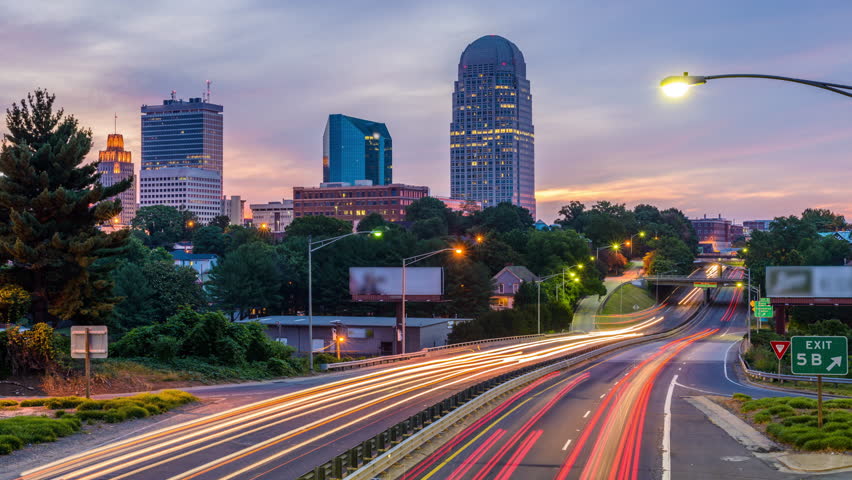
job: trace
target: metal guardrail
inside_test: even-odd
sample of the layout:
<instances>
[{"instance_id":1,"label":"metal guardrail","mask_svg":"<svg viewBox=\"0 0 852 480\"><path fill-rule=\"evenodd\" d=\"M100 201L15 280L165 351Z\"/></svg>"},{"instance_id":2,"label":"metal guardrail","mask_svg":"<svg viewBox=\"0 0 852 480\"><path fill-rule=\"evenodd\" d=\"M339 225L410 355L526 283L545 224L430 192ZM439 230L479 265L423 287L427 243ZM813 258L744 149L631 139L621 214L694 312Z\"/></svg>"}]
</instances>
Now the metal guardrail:
<instances>
[{"instance_id":1,"label":"metal guardrail","mask_svg":"<svg viewBox=\"0 0 852 480\"><path fill-rule=\"evenodd\" d=\"M739 360L744 372L750 377L765 380L805 381L808 382L817 382L818 378L814 376L779 374L750 369L747 363L740 353L738 355ZM852 378L823 376L822 383L848 384L852 384Z\"/></svg>"},{"instance_id":2,"label":"metal guardrail","mask_svg":"<svg viewBox=\"0 0 852 480\"><path fill-rule=\"evenodd\" d=\"M433 405L335 457L329 461L300 476L296 480L335 480L344 478L351 479L371 478L383 470L373 471L381 467L381 462L392 463L420 445L415 442L404 442L409 438L436 423L451 421L457 408L476 398L476 406L488 401L502 393L504 389L492 390L514 379L518 380L517 385L514 381L511 388L531 381L543 375L610 352L636 344L649 342L674 336L687 327L690 323L703 309L698 309L678 326L665 332L624 340L615 340L567 354L561 357L541 362L491 378L459 392ZM403 442L407 443L406 452L399 452Z\"/></svg>"},{"instance_id":3,"label":"metal guardrail","mask_svg":"<svg viewBox=\"0 0 852 480\"><path fill-rule=\"evenodd\" d=\"M321 364L320 369L326 371L340 371L408 360L408 359L417 358L428 356L434 352L442 352L495 343L504 343L515 342L537 338L544 338L557 336L570 335L567 333L561 334L537 334L495 338L434 347L425 348L419 351L410 353L394 355L381 356L367 359L344 362L340 362L329 364Z\"/></svg>"}]
</instances>

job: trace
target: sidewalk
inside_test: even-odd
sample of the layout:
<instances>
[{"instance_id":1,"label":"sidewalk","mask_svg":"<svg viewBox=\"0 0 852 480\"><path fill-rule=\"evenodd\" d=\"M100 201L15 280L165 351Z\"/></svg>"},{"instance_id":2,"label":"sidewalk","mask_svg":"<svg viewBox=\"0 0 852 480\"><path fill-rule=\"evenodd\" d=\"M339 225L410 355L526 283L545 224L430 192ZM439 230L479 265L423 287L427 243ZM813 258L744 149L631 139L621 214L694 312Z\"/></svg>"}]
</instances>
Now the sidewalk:
<instances>
[{"instance_id":1,"label":"sidewalk","mask_svg":"<svg viewBox=\"0 0 852 480\"><path fill-rule=\"evenodd\" d=\"M605 277L603 282L607 292L605 296L589 296L582 298L578 303L574 315L571 327L571 331L579 331L590 332L596 329L595 318L600 307L603 303L615 290L621 284L632 280L638 277L642 267L642 263L633 261L628 269L624 271L621 276Z\"/></svg>"}]
</instances>

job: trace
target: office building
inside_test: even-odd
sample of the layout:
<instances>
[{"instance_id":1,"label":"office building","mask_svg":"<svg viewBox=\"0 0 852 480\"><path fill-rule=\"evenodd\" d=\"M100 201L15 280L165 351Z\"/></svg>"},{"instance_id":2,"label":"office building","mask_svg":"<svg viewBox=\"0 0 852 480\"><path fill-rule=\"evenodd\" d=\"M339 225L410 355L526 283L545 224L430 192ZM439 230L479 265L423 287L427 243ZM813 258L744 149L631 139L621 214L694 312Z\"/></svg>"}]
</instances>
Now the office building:
<instances>
[{"instance_id":1,"label":"office building","mask_svg":"<svg viewBox=\"0 0 852 480\"><path fill-rule=\"evenodd\" d=\"M122 211L118 216L112 219L113 226L120 227L128 227L137 212L136 180L134 176L134 167L131 157L131 152L125 150L122 134L108 134L106 150L99 151L98 171L101 185L108 187L129 178L133 179L131 187L116 196L121 201Z\"/></svg>"},{"instance_id":2,"label":"office building","mask_svg":"<svg viewBox=\"0 0 852 480\"><path fill-rule=\"evenodd\" d=\"M719 214L718 218L708 217L705 214L703 218L694 219L690 219L698 237L699 242L730 242L730 228L732 223L730 220L723 218Z\"/></svg>"},{"instance_id":3,"label":"office building","mask_svg":"<svg viewBox=\"0 0 852 480\"><path fill-rule=\"evenodd\" d=\"M358 186L345 183L325 183L318 187L293 187L293 202L294 218L316 215L328 216L355 223L371 213L379 213L386 221L397 222L405 220L405 209L414 201L429 195L429 188L424 186L413 186L400 184L378 185L371 185L367 182L359 182Z\"/></svg>"},{"instance_id":4,"label":"office building","mask_svg":"<svg viewBox=\"0 0 852 480\"><path fill-rule=\"evenodd\" d=\"M254 227L259 229L268 230L273 233L282 233L288 225L292 222L294 214L294 201L285 199L280 202L271 202L263 204L251 204L250 207L252 214L252 223Z\"/></svg>"},{"instance_id":5,"label":"office building","mask_svg":"<svg viewBox=\"0 0 852 480\"><path fill-rule=\"evenodd\" d=\"M230 196L232 197L223 196L221 204L221 215L228 216L230 225L243 225L244 219L244 215L245 201L239 196Z\"/></svg>"},{"instance_id":6,"label":"office building","mask_svg":"<svg viewBox=\"0 0 852 480\"><path fill-rule=\"evenodd\" d=\"M502 202L508 202L529 209L531 216L536 217L534 154L534 133L530 84L526 77L526 66L523 55L516 45L501 36L490 35L479 38L468 46L461 55L452 101L453 108L450 138L450 173L451 197L456 199L481 201L484 207L492 207Z\"/></svg>"},{"instance_id":7,"label":"office building","mask_svg":"<svg viewBox=\"0 0 852 480\"><path fill-rule=\"evenodd\" d=\"M338 114L331 114L328 119L323 136L323 182L343 182L352 184L361 180L369 180L375 185L386 185L392 183L392 139L385 124Z\"/></svg>"},{"instance_id":8,"label":"office building","mask_svg":"<svg viewBox=\"0 0 852 480\"><path fill-rule=\"evenodd\" d=\"M140 197L146 201L142 205L180 205L196 214L199 220L205 223L221 213L223 174L223 106L209 103L209 97L177 100L173 91L171 99L164 100L162 105L142 105L141 111L142 149L140 183ZM171 169L170 173L151 173ZM215 200L215 208L211 208L211 200ZM159 198L170 202L157 203ZM145 188L156 188L156 192ZM199 173L189 171L198 169ZM163 182L170 184L164 187Z\"/></svg>"},{"instance_id":9,"label":"office building","mask_svg":"<svg viewBox=\"0 0 852 480\"><path fill-rule=\"evenodd\" d=\"M189 167L173 167L153 170L142 170L140 176L140 206L165 205L192 212L200 223L207 224L215 217L221 214L221 178L218 172L204 169Z\"/></svg>"},{"instance_id":10,"label":"office building","mask_svg":"<svg viewBox=\"0 0 852 480\"><path fill-rule=\"evenodd\" d=\"M747 221L743 221L743 227L749 231L769 231L772 220L751 220Z\"/></svg>"}]
</instances>

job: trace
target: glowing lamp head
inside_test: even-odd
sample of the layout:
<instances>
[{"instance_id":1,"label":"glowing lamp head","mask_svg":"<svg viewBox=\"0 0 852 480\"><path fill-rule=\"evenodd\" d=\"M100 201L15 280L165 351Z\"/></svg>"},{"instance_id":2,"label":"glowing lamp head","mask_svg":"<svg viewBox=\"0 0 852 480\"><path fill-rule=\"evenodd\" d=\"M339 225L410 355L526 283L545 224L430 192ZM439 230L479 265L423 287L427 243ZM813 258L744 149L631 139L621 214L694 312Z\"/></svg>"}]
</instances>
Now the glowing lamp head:
<instances>
[{"instance_id":1,"label":"glowing lamp head","mask_svg":"<svg viewBox=\"0 0 852 480\"><path fill-rule=\"evenodd\" d=\"M744 253L748 253L748 249L749 248L745 247L743 249L742 247L742 252Z\"/></svg>"},{"instance_id":2,"label":"glowing lamp head","mask_svg":"<svg viewBox=\"0 0 852 480\"><path fill-rule=\"evenodd\" d=\"M619 249L620 245L617 243L613 243L612 245L612 249L617 250Z\"/></svg>"},{"instance_id":3,"label":"glowing lamp head","mask_svg":"<svg viewBox=\"0 0 852 480\"><path fill-rule=\"evenodd\" d=\"M476 242L479 243L483 243L484 239L485 238L481 235L477 235L475 238Z\"/></svg>"},{"instance_id":4,"label":"glowing lamp head","mask_svg":"<svg viewBox=\"0 0 852 480\"><path fill-rule=\"evenodd\" d=\"M590 258L590 261L594 261L597 259L595 258L597 257L593 256L588 257Z\"/></svg>"},{"instance_id":5,"label":"glowing lamp head","mask_svg":"<svg viewBox=\"0 0 852 480\"><path fill-rule=\"evenodd\" d=\"M187 224L190 228L194 227L195 223L194 221L190 220Z\"/></svg>"},{"instance_id":6,"label":"glowing lamp head","mask_svg":"<svg viewBox=\"0 0 852 480\"><path fill-rule=\"evenodd\" d=\"M379 139L381 137L380 133L376 132L372 134L374 139Z\"/></svg>"},{"instance_id":7,"label":"glowing lamp head","mask_svg":"<svg viewBox=\"0 0 852 480\"><path fill-rule=\"evenodd\" d=\"M267 228L267 224L265 223L261 223L260 227L261 229L265 229Z\"/></svg>"},{"instance_id":8,"label":"glowing lamp head","mask_svg":"<svg viewBox=\"0 0 852 480\"><path fill-rule=\"evenodd\" d=\"M371 232L371 234L373 237L380 238L383 236L383 232L380 230L375 230Z\"/></svg>"},{"instance_id":9,"label":"glowing lamp head","mask_svg":"<svg viewBox=\"0 0 852 480\"><path fill-rule=\"evenodd\" d=\"M743 286L743 282L737 282L736 285L737 288L742 288Z\"/></svg>"},{"instance_id":10,"label":"glowing lamp head","mask_svg":"<svg viewBox=\"0 0 852 480\"><path fill-rule=\"evenodd\" d=\"M644 231L640 231L642 232L639 232L639 236L642 238L643 238L647 235L646 234Z\"/></svg>"},{"instance_id":11,"label":"glowing lamp head","mask_svg":"<svg viewBox=\"0 0 852 480\"><path fill-rule=\"evenodd\" d=\"M582 270L584 268L584 264L580 263L582 264L578 264L577 267L577 268Z\"/></svg>"},{"instance_id":12,"label":"glowing lamp head","mask_svg":"<svg viewBox=\"0 0 852 480\"><path fill-rule=\"evenodd\" d=\"M580 282L581 280L578 276L576 279L575 277L573 281L576 283Z\"/></svg>"},{"instance_id":13,"label":"glowing lamp head","mask_svg":"<svg viewBox=\"0 0 852 480\"><path fill-rule=\"evenodd\" d=\"M345 339L346 338L342 336L338 336L337 338L337 342L340 343L342 343Z\"/></svg>"},{"instance_id":14,"label":"glowing lamp head","mask_svg":"<svg viewBox=\"0 0 852 480\"><path fill-rule=\"evenodd\" d=\"M685 71L683 76L671 76L666 78L661 81L660 86L664 94L670 97L681 97L685 95L691 87L706 83L706 78L702 76L689 76Z\"/></svg>"},{"instance_id":15,"label":"glowing lamp head","mask_svg":"<svg viewBox=\"0 0 852 480\"><path fill-rule=\"evenodd\" d=\"M625 242L626 247L627 246L630 246L631 244L631 240L630 242L629 240Z\"/></svg>"},{"instance_id":16,"label":"glowing lamp head","mask_svg":"<svg viewBox=\"0 0 852 480\"><path fill-rule=\"evenodd\" d=\"M460 255L464 253L463 249L459 248L455 248L454 251L455 254Z\"/></svg>"}]
</instances>

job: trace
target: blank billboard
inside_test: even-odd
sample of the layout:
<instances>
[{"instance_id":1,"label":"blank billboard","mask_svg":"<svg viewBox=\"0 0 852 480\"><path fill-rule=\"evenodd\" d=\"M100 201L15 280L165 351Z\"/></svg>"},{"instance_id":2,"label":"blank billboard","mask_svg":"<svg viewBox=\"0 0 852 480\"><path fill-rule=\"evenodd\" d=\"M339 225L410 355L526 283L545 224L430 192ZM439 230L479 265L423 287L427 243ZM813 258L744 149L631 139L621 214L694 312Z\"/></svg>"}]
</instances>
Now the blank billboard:
<instances>
[{"instance_id":1,"label":"blank billboard","mask_svg":"<svg viewBox=\"0 0 852 480\"><path fill-rule=\"evenodd\" d=\"M402 296L402 267L351 267L350 272L350 294L354 296L370 296L374 295L395 296ZM407 267L406 272L406 295L443 295L443 284L442 267Z\"/></svg>"},{"instance_id":2,"label":"blank billboard","mask_svg":"<svg viewBox=\"0 0 852 480\"><path fill-rule=\"evenodd\" d=\"M771 298L776 297L805 298L852 298L852 267L796 266L788 267L766 267L767 296Z\"/></svg>"}]
</instances>

